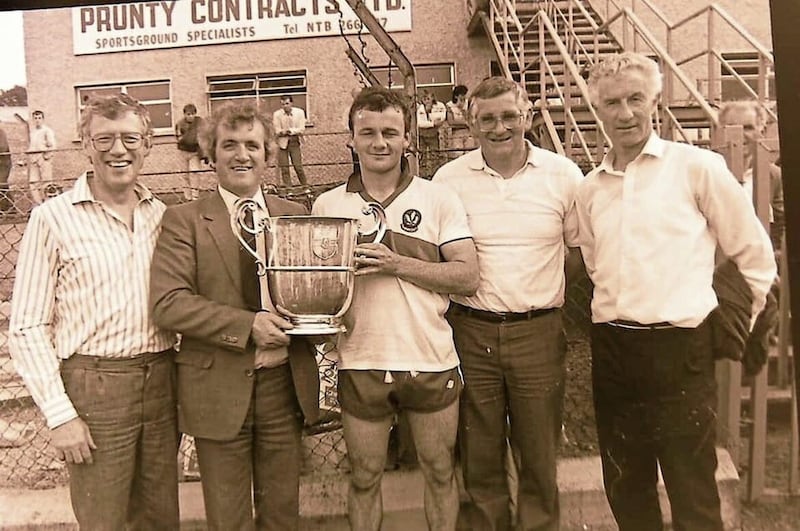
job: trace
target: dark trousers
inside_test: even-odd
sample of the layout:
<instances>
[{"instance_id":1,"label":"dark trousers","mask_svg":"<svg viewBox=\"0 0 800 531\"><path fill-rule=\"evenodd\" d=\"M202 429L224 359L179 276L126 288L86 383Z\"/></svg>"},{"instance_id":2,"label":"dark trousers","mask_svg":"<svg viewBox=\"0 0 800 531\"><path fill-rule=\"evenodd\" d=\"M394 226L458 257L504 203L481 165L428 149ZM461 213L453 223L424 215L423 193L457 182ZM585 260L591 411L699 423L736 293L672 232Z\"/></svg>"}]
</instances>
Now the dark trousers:
<instances>
[{"instance_id":1,"label":"dark trousers","mask_svg":"<svg viewBox=\"0 0 800 531\"><path fill-rule=\"evenodd\" d=\"M497 324L461 314L451 309L447 316L452 327L465 382L461 398L459 441L460 456L465 485L470 501L462 518L471 530L505 530L511 527L509 483L505 465L509 432L517 463L519 481L517 496L517 530L556 530L559 526L559 508L556 478L556 452L561 430L566 345L560 309L527 321Z\"/></svg>"},{"instance_id":2,"label":"dark trousers","mask_svg":"<svg viewBox=\"0 0 800 531\"><path fill-rule=\"evenodd\" d=\"M299 528L299 475L301 463L301 412L297 400L288 363L275 368L256 370L254 386L249 408L242 428L234 439L223 441L195 438L208 526L208 530L259 530L290 531ZM255 523L252 515L255 505Z\"/></svg>"},{"instance_id":3,"label":"dark trousers","mask_svg":"<svg viewBox=\"0 0 800 531\"><path fill-rule=\"evenodd\" d=\"M621 531L663 530L657 491L657 469L660 465L672 511L673 528L677 531L722 531L719 497L714 475L717 465L714 441L716 396L710 325L707 321L694 329L630 330L603 324L592 325L593 386L598 435L606 495Z\"/></svg>"},{"instance_id":4,"label":"dark trousers","mask_svg":"<svg viewBox=\"0 0 800 531\"><path fill-rule=\"evenodd\" d=\"M174 368L172 351L128 359L103 359L90 356L74 355L62 363L61 372L66 391L81 417L87 424L97 449L92 451L93 464L69 464L71 503L81 530L92 531L130 529L146 531L178 529L177 447L178 441Z\"/></svg>"},{"instance_id":5,"label":"dark trousers","mask_svg":"<svg viewBox=\"0 0 800 531\"><path fill-rule=\"evenodd\" d=\"M291 165L294 167L299 183L303 185L307 184L307 179L303 169L301 145L299 139L295 136L289 137L287 148L278 150L278 163L280 170L281 178L284 185L291 185L291 176L289 166L289 162L291 158Z\"/></svg>"}]
</instances>

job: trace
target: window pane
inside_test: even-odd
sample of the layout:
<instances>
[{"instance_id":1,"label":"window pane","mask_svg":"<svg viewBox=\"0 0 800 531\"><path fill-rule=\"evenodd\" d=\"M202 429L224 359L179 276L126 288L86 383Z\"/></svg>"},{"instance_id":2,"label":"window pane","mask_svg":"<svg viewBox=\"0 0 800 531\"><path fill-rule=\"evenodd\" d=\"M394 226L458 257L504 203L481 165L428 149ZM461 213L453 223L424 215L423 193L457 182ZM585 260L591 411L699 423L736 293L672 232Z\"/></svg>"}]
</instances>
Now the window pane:
<instances>
[{"instance_id":1,"label":"window pane","mask_svg":"<svg viewBox=\"0 0 800 531\"><path fill-rule=\"evenodd\" d=\"M234 101L238 103L246 103L255 104L255 97L251 96L244 96L240 97L214 98L210 103L212 113L217 109L228 102Z\"/></svg>"},{"instance_id":2,"label":"window pane","mask_svg":"<svg viewBox=\"0 0 800 531\"><path fill-rule=\"evenodd\" d=\"M172 128L171 107L171 103L159 103L157 104L150 104L146 105L151 118L152 126L154 129L163 128Z\"/></svg>"},{"instance_id":3,"label":"window pane","mask_svg":"<svg viewBox=\"0 0 800 531\"><path fill-rule=\"evenodd\" d=\"M245 80L218 81L211 81L209 84L209 91L213 92L236 91L253 90L254 83L254 79Z\"/></svg>"},{"instance_id":4,"label":"window pane","mask_svg":"<svg viewBox=\"0 0 800 531\"><path fill-rule=\"evenodd\" d=\"M416 79L418 85L440 84L452 84L452 65L427 65L415 67Z\"/></svg>"},{"instance_id":5,"label":"window pane","mask_svg":"<svg viewBox=\"0 0 800 531\"><path fill-rule=\"evenodd\" d=\"M91 97L102 97L119 94L121 90L119 86L112 86L110 87L86 88L78 89L79 99L82 105L86 103Z\"/></svg>"},{"instance_id":6,"label":"window pane","mask_svg":"<svg viewBox=\"0 0 800 531\"><path fill-rule=\"evenodd\" d=\"M127 86L127 93L132 97L140 101L166 100L170 100L169 87L169 83L151 83L153 84L131 85Z\"/></svg>"},{"instance_id":7,"label":"window pane","mask_svg":"<svg viewBox=\"0 0 800 531\"><path fill-rule=\"evenodd\" d=\"M274 111L280 109L280 95L270 95L268 96L262 96L260 99L261 108L263 112L271 116ZM302 94L292 94L293 102L293 106L301 108L306 112L306 117L308 118L307 104L306 95Z\"/></svg>"}]
</instances>

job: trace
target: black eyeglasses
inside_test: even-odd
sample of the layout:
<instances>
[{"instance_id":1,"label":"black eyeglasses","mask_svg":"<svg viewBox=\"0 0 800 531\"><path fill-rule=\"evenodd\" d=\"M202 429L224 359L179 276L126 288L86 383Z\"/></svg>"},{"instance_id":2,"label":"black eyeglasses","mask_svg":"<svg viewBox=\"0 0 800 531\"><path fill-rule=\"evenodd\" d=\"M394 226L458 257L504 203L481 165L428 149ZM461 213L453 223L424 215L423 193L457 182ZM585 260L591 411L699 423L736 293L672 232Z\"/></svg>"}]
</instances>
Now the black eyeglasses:
<instances>
[{"instance_id":1,"label":"black eyeglasses","mask_svg":"<svg viewBox=\"0 0 800 531\"><path fill-rule=\"evenodd\" d=\"M142 146L145 136L140 133L119 133L117 134L102 134L91 137L90 140L92 147L99 152L107 152L111 150L117 139L121 140L125 148L129 150L134 150L138 149Z\"/></svg>"},{"instance_id":2,"label":"black eyeglasses","mask_svg":"<svg viewBox=\"0 0 800 531\"><path fill-rule=\"evenodd\" d=\"M520 125L526 113L516 112L518 113L503 113L501 116L487 115L478 116L476 120L478 128L481 132L487 132L493 130L498 122L499 120L506 129L510 129L519 125Z\"/></svg>"}]
</instances>

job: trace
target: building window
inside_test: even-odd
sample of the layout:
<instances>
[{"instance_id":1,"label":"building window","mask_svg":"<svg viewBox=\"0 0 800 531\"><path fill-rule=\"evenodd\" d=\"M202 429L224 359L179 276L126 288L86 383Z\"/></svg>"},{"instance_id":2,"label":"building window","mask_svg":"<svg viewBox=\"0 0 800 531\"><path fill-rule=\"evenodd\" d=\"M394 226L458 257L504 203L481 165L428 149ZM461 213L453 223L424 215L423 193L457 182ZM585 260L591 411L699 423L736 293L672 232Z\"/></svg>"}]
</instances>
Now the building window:
<instances>
[{"instance_id":1,"label":"building window","mask_svg":"<svg viewBox=\"0 0 800 531\"><path fill-rule=\"evenodd\" d=\"M78 108L80 112L87 101L93 96L105 96L122 93L127 94L140 102L148 109L155 134L169 134L173 132L170 85L170 81L153 81L151 82L140 82L120 84L113 84L77 87Z\"/></svg>"},{"instance_id":2,"label":"building window","mask_svg":"<svg viewBox=\"0 0 800 531\"><path fill-rule=\"evenodd\" d=\"M292 96L294 106L304 109L309 120L310 116L308 105L307 84L307 76L305 71L289 71L283 72L213 76L207 78L207 90L210 107L212 112L221 105L229 101L244 101L259 105L262 111L269 115L280 107L280 97L286 93Z\"/></svg>"},{"instance_id":3,"label":"building window","mask_svg":"<svg viewBox=\"0 0 800 531\"><path fill-rule=\"evenodd\" d=\"M450 101L452 97L452 91L455 84L454 77L454 64L449 64L415 65L415 74L418 93L428 89L435 96L438 101L445 102ZM395 65L384 67L375 67L372 71L381 84L393 90L404 91L404 79L402 74Z\"/></svg>"},{"instance_id":4,"label":"building window","mask_svg":"<svg viewBox=\"0 0 800 531\"><path fill-rule=\"evenodd\" d=\"M758 52L728 52L721 55L736 73L744 79L754 92L758 93L759 56ZM747 99L753 99L752 95L748 92L724 64L721 64L721 99L725 101ZM775 99L775 80L774 71L770 68L767 73L767 89L766 100Z\"/></svg>"}]
</instances>

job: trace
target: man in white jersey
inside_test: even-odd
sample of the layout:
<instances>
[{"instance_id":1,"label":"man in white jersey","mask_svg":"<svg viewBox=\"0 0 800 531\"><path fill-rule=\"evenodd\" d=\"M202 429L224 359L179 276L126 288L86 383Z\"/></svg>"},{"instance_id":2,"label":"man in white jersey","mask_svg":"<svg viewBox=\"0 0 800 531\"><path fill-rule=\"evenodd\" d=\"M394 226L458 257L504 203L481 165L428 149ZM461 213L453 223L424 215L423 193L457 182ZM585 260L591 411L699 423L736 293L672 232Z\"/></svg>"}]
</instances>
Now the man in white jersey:
<instances>
[{"instance_id":1,"label":"man in white jersey","mask_svg":"<svg viewBox=\"0 0 800 531\"><path fill-rule=\"evenodd\" d=\"M657 485L660 468L670 502L674 530L722 531L720 504L715 477L716 390L711 315L718 303L712 284L717 247L735 263L752 292L751 324L762 307L776 272L770 241L753 208L720 155L701 148L660 139L651 126L663 82L656 63L643 55L628 52L611 57L591 69L588 91L613 148L580 185L576 198L580 244L588 273L593 283L591 344L593 364L593 393L606 496L621 531L663 530Z\"/></svg>"},{"instance_id":2,"label":"man in white jersey","mask_svg":"<svg viewBox=\"0 0 800 531\"><path fill-rule=\"evenodd\" d=\"M78 178L72 189L33 209L22 242L17 266L9 334L9 348L17 368L48 423L52 446L69 467L71 501L80 529L110 529L173 530L179 527L177 485L177 431L173 360L175 335L156 328L148 312L149 267L165 206L136 180L151 146L150 118L145 107L127 95L120 94L88 101L83 109L80 126L83 147L94 169Z\"/></svg>"},{"instance_id":3,"label":"man in white jersey","mask_svg":"<svg viewBox=\"0 0 800 531\"><path fill-rule=\"evenodd\" d=\"M464 516L471 530L555 530L560 526L555 454L560 435L564 386L566 345L561 312L565 296L565 247L577 247L577 224L574 212L574 194L583 175L576 165L564 157L534 146L523 137L531 122L531 105L524 88L510 80L495 76L480 83L469 96L468 120L480 148L446 164L436 174L433 181L444 183L463 201L477 248L480 267L480 285L472 296L454 296L448 318L453 328L465 382L461 406L460 458L469 500ZM510 494L504 458L509 437L517 458L518 491ZM509 503L512 496L517 500L517 523L511 522Z\"/></svg>"},{"instance_id":4,"label":"man in white jersey","mask_svg":"<svg viewBox=\"0 0 800 531\"><path fill-rule=\"evenodd\" d=\"M461 383L451 330L443 316L448 306L448 293L471 294L478 282L476 254L463 208L458 198L443 187L411 175L402 154L408 145L410 111L402 96L381 87L365 89L355 98L350 111L351 143L360 160L360 173L353 173L346 184L322 194L311 209L314 215L360 217L365 202L378 202L385 208L388 230L381 243L364 243L356 246L357 277L352 305L345 317L347 331L338 338L339 364L339 399L343 413L344 435L352 468L348 498L348 514L352 530L378 531L382 520L381 480L387 453L387 444L394 414L406 412L426 484L425 511L430 530L454 530L459 504L453 461Z\"/></svg>"}]
</instances>

